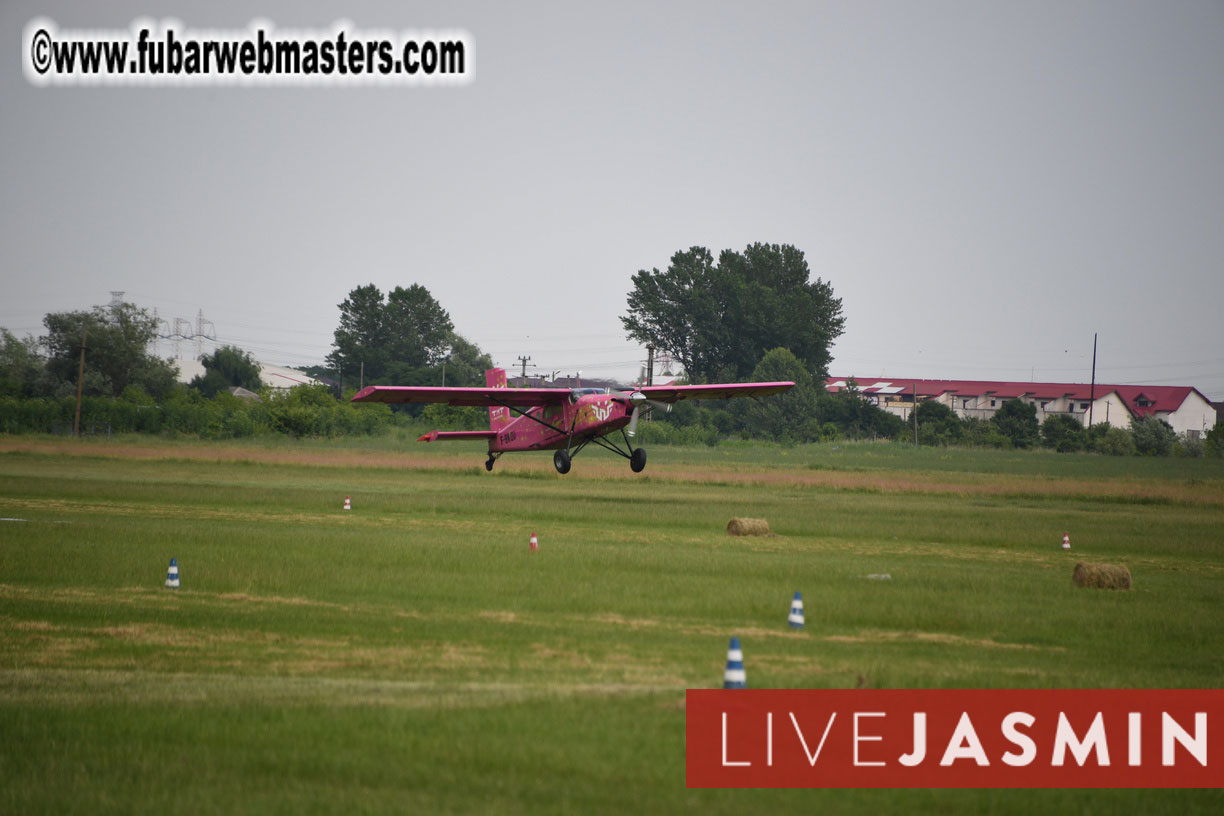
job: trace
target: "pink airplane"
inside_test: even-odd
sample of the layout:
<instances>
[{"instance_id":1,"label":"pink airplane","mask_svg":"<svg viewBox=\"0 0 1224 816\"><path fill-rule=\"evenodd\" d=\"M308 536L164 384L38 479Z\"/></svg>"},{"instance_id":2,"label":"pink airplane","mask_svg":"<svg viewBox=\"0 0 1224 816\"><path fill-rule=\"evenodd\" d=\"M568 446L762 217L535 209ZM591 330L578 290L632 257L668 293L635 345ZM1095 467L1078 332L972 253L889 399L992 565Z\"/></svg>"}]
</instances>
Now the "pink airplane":
<instances>
[{"instance_id":1,"label":"pink airplane","mask_svg":"<svg viewBox=\"0 0 1224 816\"><path fill-rule=\"evenodd\" d=\"M672 404L682 399L722 399L736 396L757 397L781 393L793 387L793 382L693 385L646 386L614 393L594 388L507 388L504 369L491 369L486 372L487 387L417 387L369 386L354 396L352 402L413 403L443 403L454 406L489 407L490 431L430 431L417 441L488 439L489 456L484 465L489 472L503 452L517 451L555 450L554 465L559 474L569 473L572 458L592 442L628 459L633 472L642 472L646 463L645 449L631 447L641 409L646 405L663 404L669 411ZM613 441L603 437L620 430L625 446L623 450Z\"/></svg>"}]
</instances>

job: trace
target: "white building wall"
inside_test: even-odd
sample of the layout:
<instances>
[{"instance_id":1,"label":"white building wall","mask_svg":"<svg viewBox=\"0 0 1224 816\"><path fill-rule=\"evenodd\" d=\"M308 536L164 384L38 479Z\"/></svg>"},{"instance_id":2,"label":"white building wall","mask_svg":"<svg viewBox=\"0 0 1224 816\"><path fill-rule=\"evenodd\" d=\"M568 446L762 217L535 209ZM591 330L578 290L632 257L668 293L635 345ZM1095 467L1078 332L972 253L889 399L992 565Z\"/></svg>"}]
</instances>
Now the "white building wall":
<instances>
[{"instance_id":1,"label":"white building wall","mask_svg":"<svg viewBox=\"0 0 1224 816\"><path fill-rule=\"evenodd\" d=\"M1197 433L1200 438L1215 425L1216 417L1216 412L1209 402L1204 399L1199 393L1192 391L1177 410L1171 412L1157 411L1155 415L1169 423L1178 434Z\"/></svg>"},{"instance_id":2,"label":"white building wall","mask_svg":"<svg viewBox=\"0 0 1224 816\"><path fill-rule=\"evenodd\" d=\"M1107 424L1112 427L1129 428L1132 415L1124 400L1116 392L1112 391L1105 395L1097 397L1092 405L1091 419L1094 424ZM1080 416L1082 422L1086 427L1089 422L1089 411L1083 411Z\"/></svg>"}]
</instances>

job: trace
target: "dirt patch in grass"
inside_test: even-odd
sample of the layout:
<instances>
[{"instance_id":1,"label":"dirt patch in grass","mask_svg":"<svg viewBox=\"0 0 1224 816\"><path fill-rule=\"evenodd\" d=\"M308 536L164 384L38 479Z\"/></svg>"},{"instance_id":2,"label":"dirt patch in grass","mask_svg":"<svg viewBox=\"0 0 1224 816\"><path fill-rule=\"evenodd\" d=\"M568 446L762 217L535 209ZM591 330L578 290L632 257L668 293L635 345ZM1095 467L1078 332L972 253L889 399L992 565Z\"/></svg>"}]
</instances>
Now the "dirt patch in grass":
<instances>
[{"instance_id":1,"label":"dirt patch in grass","mask_svg":"<svg viewBox=\"0 0 1224 816\"><path fill-rule=\"evenodd\" d=\"M661 622L657 619L641 618L628 618L615 613L604 613L591 616L585 616L587 620L602 624L612 625L633 630L637 630L659 626Z\"/></svg>"},{"instance_id":2,"label":"dirt patch in grass","mask_svg":"<svg viewBox=\"0 0 1224 816\"><path fill-rule=\"evenodd\" d=\"M218 600L248 603L263 603L294 606L303 606L327 608L344 609L342 605L329 602L318 601L297 597L267 596L255 596L244 593L228 593L215 596Z\"/></svg>"},{"instance_id":3,"label":"dirt patch in grass","mask_svg":"<svg viewBox=\"0 0 1224 816\"><path fill-rule=\"evenodd\" d=\"M11 628L21 631L54 631L62 629L62 627L54 625L46 621L15 621L10 624L6 624Z\"/></svg>"},{"instance_id":4,"label":"dirt patch in grass","mask_svg":"<svg viewBox=\"0 0 1224 816\"><path fill-rule=\"evenodd\" d=\"M509 624L522 622L516 613L509 611L483 611L479 613L479 617L499 623Z\"/></svg>"},{"instance_id":5,"label":"dirt patch in grass","mask_svg":"<svg viewBox=\"0 0 1224 816\"><path fill-rule=\"evenodd\" d=\"M837 635L825 636L824 641L839 643L921 642L973 647L1024 650L1066 651L1063 647L1050 647L1027 644L1001 642L986 638L968 638L952 634L931 632L869 630L853 636Z\"/></svg>"},{"instance_id":6,"label":"dirt patch in grass","mask_svg":"<svg viewBox=\"0 0 1224 816\"><path fill-rule=\"evenodd\" d=\"M445 683L393 680L319 677L289 677L269 675L166 673L131 670L97 670L21 669L0 671L0 699L24 705L85 706L119 702L140 704L207 705L322 705L345 708L371 706L436 709L486 707L531 700L588 697L635 696L675 692L676 686L627 683L575 683L553 684L492 682Z\"/></svg>"}]
</instances>

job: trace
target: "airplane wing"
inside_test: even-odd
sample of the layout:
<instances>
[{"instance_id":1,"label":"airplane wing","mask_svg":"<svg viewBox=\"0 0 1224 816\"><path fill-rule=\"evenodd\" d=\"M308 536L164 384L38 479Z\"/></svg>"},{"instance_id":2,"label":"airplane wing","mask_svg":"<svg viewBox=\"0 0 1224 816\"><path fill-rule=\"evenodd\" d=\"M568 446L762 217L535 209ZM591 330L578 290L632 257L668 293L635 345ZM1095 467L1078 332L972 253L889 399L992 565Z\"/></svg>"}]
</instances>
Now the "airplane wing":
<instances>
[{"instance_id":1,"label":"airplane wing","mask_svg":"<svg viewBox=\"0 0 1224 816\"><path fill-rule=\"evenodd\" d=\"M651 400L666 403L673 403L686 399L726 399L732 397L756 397L774 395L788 390L794 386L793 382L778 382L692 385L646 386L635 389Z\"/></svg>"},{"instance_id":2,"label":"airplane wing","mask_svg":"<svg viewBox=\"0 0 1224 816\"><path fill-rule=\"evenodd\" d=\"M501 406L526 407L563 404L571 398L571 390L548 388L506 388L468 387L454 388L432 387L370 386L361 390L352 398L353 402L410 403L442 403L454 406L496 407Z\"/></svg>"}]
</instances>

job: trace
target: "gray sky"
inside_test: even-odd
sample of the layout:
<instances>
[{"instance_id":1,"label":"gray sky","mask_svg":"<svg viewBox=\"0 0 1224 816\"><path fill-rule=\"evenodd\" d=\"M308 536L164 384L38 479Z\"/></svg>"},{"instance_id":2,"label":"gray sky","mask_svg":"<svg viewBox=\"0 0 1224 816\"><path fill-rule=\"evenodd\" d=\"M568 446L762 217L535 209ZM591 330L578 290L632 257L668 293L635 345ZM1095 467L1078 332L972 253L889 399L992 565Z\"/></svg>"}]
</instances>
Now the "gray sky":
<instances>
[{"instance_id":1,"label":"gray sky","mask_svg":"<svg viewBox=\"0 0 1224 816\"><path fill-rule=\"evenodd\" d=\"M107 303L111 289L166 318L206 316L222 341L250 348L266 363L320 363L330 347L340 302L355 285L425 285L449 312L457 329L508 368L529 354L533 370L631 377L646 354L620 328L632 274L695 244L717 251L758 241L794 244L843 300L847 330L833 348L835 376L1088 381L1094 330L1099 333L1098 382L1194 385L1215 400L1224 398L1220 311L1224 286L1224 2L1093 2L422 3L360 2L64 3L47 1L0 5L0 34L9 67L0 74L0 275L0 324L19 334L40 333L43 314ZM474 81L464 88L34 88L20 70L20 35L29 19L46 15L63 28L125 29L136 17L177 17L189 28L238 29L260 16L283 28L324 28L344 18L364 29L465 29L471 37Z\"/></svg>"}]
</instances>

